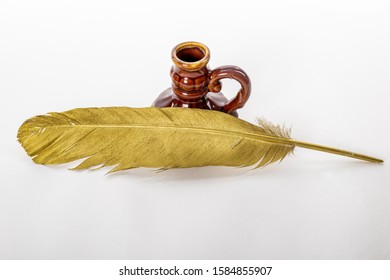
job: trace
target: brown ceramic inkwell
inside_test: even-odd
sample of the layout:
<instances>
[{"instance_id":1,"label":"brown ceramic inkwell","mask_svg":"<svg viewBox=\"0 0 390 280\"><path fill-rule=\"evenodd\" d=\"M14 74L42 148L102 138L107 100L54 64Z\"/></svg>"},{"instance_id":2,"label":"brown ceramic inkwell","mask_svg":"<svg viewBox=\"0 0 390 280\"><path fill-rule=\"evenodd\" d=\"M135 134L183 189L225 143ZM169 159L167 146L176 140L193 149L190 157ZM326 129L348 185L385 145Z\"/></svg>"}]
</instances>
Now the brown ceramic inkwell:
<instances>
[{"instance_id":1,"label":"brown ceramic inkwell","mask_svg":"<svg viewBox=\"0 0 390 280\"><path fill-rule=\"evenodd\" d=\"M208 64L210 57L210 52L207 46L197 42L184 42L174 47L171 54L174 64L171 69L170 74L172 81L172 87L162 92L151 106L158 107L179 107L198 108L221 111L232 115L237 116L236 110L242 108L248 100L251 90L251 84L248 75L240 68L236 66L222 66L210 71ZM234 79L240 83L241 88L235 97L229 100L221 93L222 85L220 80L227 78Z\"/></svg>"}]
</instances>

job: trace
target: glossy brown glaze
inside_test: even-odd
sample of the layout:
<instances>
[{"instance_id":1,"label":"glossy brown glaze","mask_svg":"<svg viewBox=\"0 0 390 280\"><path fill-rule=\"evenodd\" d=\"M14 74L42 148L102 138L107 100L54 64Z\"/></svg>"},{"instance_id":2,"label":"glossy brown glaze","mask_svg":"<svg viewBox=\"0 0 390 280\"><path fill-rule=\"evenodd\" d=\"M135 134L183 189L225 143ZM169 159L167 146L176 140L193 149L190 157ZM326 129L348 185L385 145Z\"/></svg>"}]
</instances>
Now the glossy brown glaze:
<instances>
[{"instance_id":1,"label":"glossy brown glaze","mask_svg":"<svg viewBox=\"0 0 390 280\"><path fill-rule=\"evenodd\" d=\"M237 116L236 110L242 108L249 98L251 90L251 85L249 77L241 68L234 66L221 66L211 71L207 65L210 58L210 51L205 45L195 42L186 42L176 46L172 51L172 59L174 63L171 69L170 73L172 81L172 86L160 94L152 105L155 107L183 107L208 109L220 111ZM229 100L221 93L222 85L220 80L225 78L236 79L242 87L233 99Z\"/></svg>"}]
</instances>

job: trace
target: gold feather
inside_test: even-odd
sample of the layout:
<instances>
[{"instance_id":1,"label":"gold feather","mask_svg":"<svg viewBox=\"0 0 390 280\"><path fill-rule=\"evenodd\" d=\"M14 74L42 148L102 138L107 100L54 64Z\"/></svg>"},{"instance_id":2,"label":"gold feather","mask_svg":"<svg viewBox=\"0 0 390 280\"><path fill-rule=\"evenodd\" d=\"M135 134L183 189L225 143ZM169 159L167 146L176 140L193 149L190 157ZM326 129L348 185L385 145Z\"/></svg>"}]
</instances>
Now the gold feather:
<instances>
[{"instance_id":1,"label":"gold feather","mask_svg":"<svg viewBox=\"0 0 390 280\"><path fill-rule=\"evenodd\" d=\"M289 131L279 126L275 126L261 120L258 126L247 122L224 113L208 110L180 108L144 108L108 107L106 108L87 108L75 109L60 113L54 112L31 118L24 122L17 133L19 141L33 161L39 164L60 164L69 162L79 159L85 160L73 169L84 169L100 166L115 166L110 172L140 167L148 167L165 169L204 166L237 166L242 167L257 164L256 168L281 160L297 146L341 155L372 162L382 162L382 160L360 154L298 141L291 139Z\"/></svg>"}]
</instances>

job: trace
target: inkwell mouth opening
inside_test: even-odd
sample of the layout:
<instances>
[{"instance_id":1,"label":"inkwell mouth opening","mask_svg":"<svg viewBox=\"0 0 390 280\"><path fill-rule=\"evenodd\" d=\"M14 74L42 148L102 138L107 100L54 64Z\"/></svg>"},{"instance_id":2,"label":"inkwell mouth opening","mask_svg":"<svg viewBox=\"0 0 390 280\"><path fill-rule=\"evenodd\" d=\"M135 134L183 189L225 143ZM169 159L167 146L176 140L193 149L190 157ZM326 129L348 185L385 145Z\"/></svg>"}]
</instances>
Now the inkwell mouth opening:
<instances>
[{"instance_id":1,"label":"inkwell mouth opening","mask_svg":"<svg viewBox=\"0 0 390 280\"><path fill-rule=\"evenodd\" d=\"M184 70L191 71L196 71L206 66L210 58L210 52L207 46L201 43L195 42L184 42L174 47L172 51L172 59L175 65L180 68Z\"/></svg>"}]
</instances>

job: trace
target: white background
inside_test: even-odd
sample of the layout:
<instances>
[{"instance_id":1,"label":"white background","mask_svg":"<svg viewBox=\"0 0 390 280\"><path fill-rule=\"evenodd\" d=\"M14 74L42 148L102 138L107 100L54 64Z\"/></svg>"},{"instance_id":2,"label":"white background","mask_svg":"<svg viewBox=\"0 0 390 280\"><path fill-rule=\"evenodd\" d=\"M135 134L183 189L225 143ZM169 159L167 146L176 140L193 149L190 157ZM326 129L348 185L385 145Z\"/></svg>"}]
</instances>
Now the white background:
<instances>
[{"instance_id":1,"label":"white background","mask_svg":"<svg viewBox=\"0 0 390 280\"><path fill-rule=\"evenodd\" d=\"M211 50L210 67L231 64L242 67L252 78L253 93L248 103L239 113L241 118L253 122L256 117L265 117L270 121L292 127L294 138L347 149L390 160L390 91L390 4L386 1L79 1L0 1L0 92L1 96L0 221L0 259L386 259L390 258L390 164L376 165L337 156L299 149L281 163L258 170L211 167L161 172L141 168L106 176L106 170L74 172L67 169L76 163L55 167L40 166L33 163L16 140L17 128L29 117L51 111L62 111L77 107L128 105L134 107L148 107L159 93L169 87L170 50L178 43L190 40L204 42ZM233 82L227 81L222 90L231 98L239 87Z\"/></svg>"}]
</instances>

